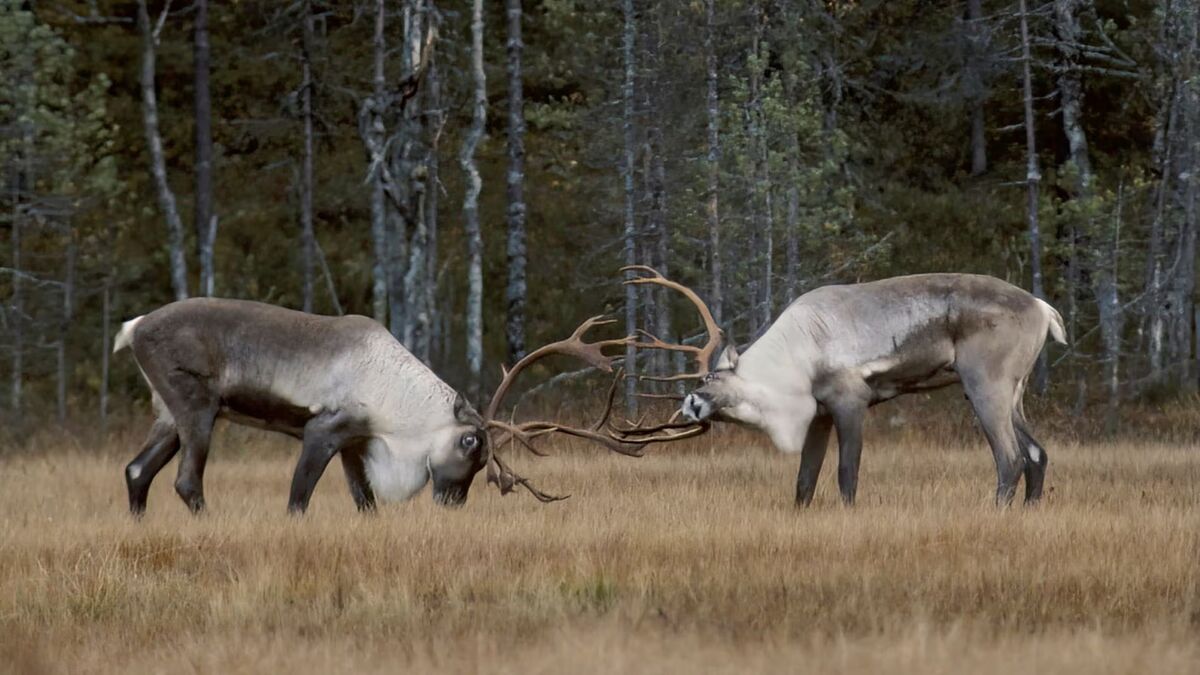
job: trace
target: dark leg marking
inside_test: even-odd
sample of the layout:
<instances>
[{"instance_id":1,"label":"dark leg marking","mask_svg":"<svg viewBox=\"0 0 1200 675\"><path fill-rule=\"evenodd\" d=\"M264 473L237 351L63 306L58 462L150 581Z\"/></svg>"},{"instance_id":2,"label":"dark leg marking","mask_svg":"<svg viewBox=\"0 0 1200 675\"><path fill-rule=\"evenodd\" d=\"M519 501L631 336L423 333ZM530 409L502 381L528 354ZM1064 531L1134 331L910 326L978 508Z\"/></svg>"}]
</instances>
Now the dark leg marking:
<instances>
[{"instance_id":1,"label":"dark leg marking","mask_svg":"<svg viewBox=\"0 0 1200 675\"><path fill-rule=\"evenodd\" d=\"M358 443L343 448L340 454L344 471L351 494L357 508L361 512L374 512L376 508L375 497L366 475L365 466L367 447L367 443Z\"/></svg>"},{"instance_id":2,"label":"dark leg marking","mask_svg":"<svg viewBox=\"0 0 1200 675\"><path fill-rule=\"evenodd\" d=\"M862 426L866 405L855 403L833 408L833 421L837 430L839 454L838 482L843 502L847 505L852 505L855 500L860 459L862 447Z\"/></svg>"},{"instance_id":3,"label":"dark leg marking","mask_svg":"<svg viewBox=\"0 0 1200 675\"><path fill-rule=\"evenodd\" d=\"M180 446L179 437L173 424L164 420L156 420L149 433L138 456L127 465L125 471L129 500L130 513L136 516L142 515L146 509L147 495L152 482L161 469L175 456Z\"/></svg>"},{"instance_id":4,"label":"dark leg marking","mask_svg":"<svg viewBox=\"0 0 1200 675\"><path fill-rule=\"evenodd\" d=\"M811 503L816 487L818 479L827 451L828 441L832 427L832 418L827 415L818 415L813 420L808 430L801 455L801 462L797 480L796 505L801 506L807 506Z\"/></svg>"},{"instance_id":5,"label":"dark leg marking","mask_svg":"<svg viewBox=\"0 0 1200 675\"><path fill-rule=\"evenodd\" d=\"M1025 504L1032 504L1038 502L1042 496L1045 475L1048 464L1048 455L1046 451L1019 421L1015 425L1018 442L1025 459L1024 475L1026 487Z\"/></svg>"}]
</instances>

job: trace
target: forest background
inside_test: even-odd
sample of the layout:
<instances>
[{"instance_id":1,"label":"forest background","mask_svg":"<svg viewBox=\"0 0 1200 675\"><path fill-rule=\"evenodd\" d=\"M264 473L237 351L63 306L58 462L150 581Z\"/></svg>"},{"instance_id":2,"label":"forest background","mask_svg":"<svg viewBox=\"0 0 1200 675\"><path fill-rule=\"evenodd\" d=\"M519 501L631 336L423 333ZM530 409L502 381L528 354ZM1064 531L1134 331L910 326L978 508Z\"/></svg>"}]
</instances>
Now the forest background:
<instances>
[{"instance_id":1,"label":"forest background","mask_svg":"<svg viewBox=\"0 0 1200 675\"><path fill-rule=\"evenodd\" d=\"M1189 0L967 0L961 3L902 0L578 0L287 2L0 0L0 229L0 377L0 404L9 441L44 423L96 429L146 395L130 359L108 359L118 322L190 294L246 298L327 314L373 315L446 380L477 399L524 351L566 335L585 317L605 312L621 319L613 334L640 326L672 341L692 337L698 324L678 298L619 285L621 264L649 264L700 291L733 341L746 346L796 295L822 285L934 270L998 275L1051 301L1066 318L1070 347L1048 351L1038 387L1065 412L1096 411L1114 431L1121 409L1194 394L1200 374L1200 316L1195 301L1198 162L1200 158L1199 9ZM644 353L627 370L667 371L676 365Z\"/></svg>"}]
</instances>

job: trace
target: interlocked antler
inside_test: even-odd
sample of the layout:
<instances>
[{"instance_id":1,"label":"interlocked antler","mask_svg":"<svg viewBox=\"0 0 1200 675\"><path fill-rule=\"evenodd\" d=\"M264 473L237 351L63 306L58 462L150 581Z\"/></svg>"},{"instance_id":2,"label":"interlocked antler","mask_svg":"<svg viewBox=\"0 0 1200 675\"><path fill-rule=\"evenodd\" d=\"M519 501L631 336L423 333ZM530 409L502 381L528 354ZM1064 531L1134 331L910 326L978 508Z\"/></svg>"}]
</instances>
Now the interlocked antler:
<instances>
[{"instance_id":1,"label":"interlocked antler","mask_svg":"<svg viewBox=\"0 0 1200 675\"><path fill-rule=\"evenodd\" d=\"M488 467L488 480L498 485L503 495L521 485L542 502L554 501L565 498L549 495L538 490L508 467L494 452L497 447L507 441L516 440L536 454L542 455L534 446L534 439L556 432L595 441L614 451L635 456L640 455L646 443L624 441L615 436L604 434L601 430L606 423L610 414L615 386L610 394L606 410L593 428L578 428L546 421L535 421L520 423L507 423L496 418L499 408L517 376L532 363L548 356L557 354L575 357L604 372L613 372L612 357L604 353L604 348L629 345L633 337L586 342L583 337L593 328L614 323L597 315L583 322L569 338L543 346L521 359L510 369L504 370L502 380L493 395L484 413L485 423L489 429L499 430L506 435L490 443L491 451Z\"/></svg>"},{"instance_id":2,"label":"interlocked antler","mask_svg":"<svg viewBox=\"0 0 1200 675\"><path fill-rule=\"evenodd\" d=\"M707 339L703 346L668 343L643 330L637 331L644 339L635 343L639 348L683 352L691 355L696 365L696 371L668 376L638 376L641 380L668 382L692 379L701 379L709 372L711 359L722 340L722 333L705 302L691 289L667 278L651 267L642 265L634 265L621 268L621 272L640 272L649 275L626 280L624 284L637 285L649 284L662 286L677 291L683 295L696 307L704 323Z\"/></svg>"},{"instance_id":3,"label":"interlocked antler","mask_svg":"<svg viewBox=\"0 0 1200 675\"><path fill-rule=\"evenodd\" d=\"M674 441L695 436L707 430L707 424L676 424L673 418L666 423L652 426L614 424L610 419L618 385L624 376L623 371L617 371L609 390L605 406L599 418L589 427L575 427L549 421L507 422L497 419L501 404L517 376L533 362L554 354L573 356L604 372L613 372L613 357L604 353L605 348L630 345L638 341L636 336L587 342L583 338L593 328L614 323L599 316L589 319L579 326L569 338L542 347L529 354L503 373L503 377L485 410L484 417L486 426L503 434L489 444L488 481L498 485L503 495L520 485L543 503L566 498L542 492L516 473L496 455L496 449L506 442L517 441L535 454L542 455L535 446L535 440L545 435L559 433L595 442L614 452L630 456L641 456L648 444Z\"/></svg>"}]
</instances>

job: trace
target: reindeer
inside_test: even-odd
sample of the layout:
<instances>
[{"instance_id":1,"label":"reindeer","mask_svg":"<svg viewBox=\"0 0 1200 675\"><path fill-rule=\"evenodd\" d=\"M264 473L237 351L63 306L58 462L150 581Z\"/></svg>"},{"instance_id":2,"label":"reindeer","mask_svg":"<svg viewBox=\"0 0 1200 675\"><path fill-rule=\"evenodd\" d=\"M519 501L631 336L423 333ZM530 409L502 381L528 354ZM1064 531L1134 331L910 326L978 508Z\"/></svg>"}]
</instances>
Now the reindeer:
<instances>
[{"instance_id":1,"label":"reindeer","mask_svg":"<svg viewBox=\"0 0 1200 675\"><path fill-rule=\"evenodd\" d=\"M1025 503L1035 503L1041 496L1049 456L1031 434L1021 403L1028 378L1048 334L1065 345L1063 321L1057 310L1022 289L992 277L968 274L921 274L850 285L826 286L802 295L788 306L770 328L740 357L733 344L724 349L711 371L708 364L721 335L710 312L693 292L642 265L625 269L646 274L625 283L660 285L684 292L700 310L710 340L702 347L667 344L646 333L643 347L689 351L697 362L697 370L654 380L700 379L701 385L684 398L679 412L687 421L730 421L761 429L783 453L801 453L796 495L797 505L808 505L812 499L832 428L838 434L838 482L843 502L852 505L856 494L864 415L869 407L904 394L927 391L961 382L991 448L997 471L996 503L1009 505L1022 473L1026 483Z\"/></svg>"},{"instance_id":2,"label":"reindeer","mask_svg":"<svg viewBox=\"0 0 1200 675\"><path fill-rule=\"evenodd\" d=\"M603 349L628 344L630 337L586 343L583 336L594 327L609 323L596 316L586 321L568 339L541 347L506 371L483 416L409 352L380 323L362 316L324 317L250 301L198 298L176 302L124 323L114 341L114 352L129 347L151 392L156 419L138 456L125 467L130 512L138 517L145 511L148 490L157 473L182 449L175 489L193 514L204 510L203 478L213 428L217 418L293 436L302 441L302 451L294 471L288 505L289 513L304 513L319 478L334 455L340 455L353 500L360 511L374 511L376 497L386 501L407 501L431 481L433 501L446 506L463 505L476 472L487 465L488 479L506 494L519 485L544 502L563 498L543 493L509 468L494 450L510 440L533 448L534 439L555 432L587 439L622 454L639 456L648 444L681 439L703 432L703 425L669 424L650 427L619 427L609 421L616 379L601 420L588 429L541 421L517 423L498 420L499 409L516 376L533 362L556 353L576 357L603 371L612 372L612 360Z\"/></svg>"}]
</instances>

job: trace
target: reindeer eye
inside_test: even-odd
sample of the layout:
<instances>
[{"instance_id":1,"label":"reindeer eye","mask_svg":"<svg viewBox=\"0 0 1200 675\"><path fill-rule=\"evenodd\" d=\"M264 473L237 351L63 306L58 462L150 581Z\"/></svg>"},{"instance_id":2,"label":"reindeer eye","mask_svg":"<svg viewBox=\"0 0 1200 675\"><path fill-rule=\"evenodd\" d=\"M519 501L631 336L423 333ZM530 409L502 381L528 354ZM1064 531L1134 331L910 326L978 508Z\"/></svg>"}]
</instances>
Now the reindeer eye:
<instances>
[{"instance_id":1,"label":"reindeer eye","mask_svg":"<svg viewBox=\"0 0 1200 675\"><path fill-rule=\"evenodd\" d=\"M471 452L475 450L479 447L480 443L478 436L474 432L469 432L462 435L459 442L461 448L467 452Z\"/></svg>"}]
</instances>

